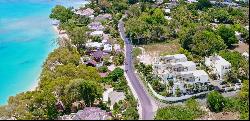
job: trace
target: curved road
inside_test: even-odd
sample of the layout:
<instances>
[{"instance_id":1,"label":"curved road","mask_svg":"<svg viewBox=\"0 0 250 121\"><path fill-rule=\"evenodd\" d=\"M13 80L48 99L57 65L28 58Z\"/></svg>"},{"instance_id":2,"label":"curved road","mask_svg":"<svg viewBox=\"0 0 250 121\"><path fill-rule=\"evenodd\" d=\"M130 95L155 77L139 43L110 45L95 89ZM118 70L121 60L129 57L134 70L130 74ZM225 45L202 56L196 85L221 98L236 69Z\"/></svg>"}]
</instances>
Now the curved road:
<instances>
[{"instance_id":1,"label":"curved road","mask_svg":"<svg viewBox=\"0 0 250 121\"><path fill-rule=\"evenodd\" d=\"M124 22L122 20L125 16L121 17L123 18L119 21L118 27L121 38L124 40L125 44L125 62L128 64L125 64L125 70L129 70L127 71L127 75L129 79L128 81L130 81L138 97L140 102L139 103L142 109L142 120L152 120L154 115L153 108L153 106L150 99L143 88L138 79L136 78L133 67L132 66L132 54L131 54L133 46L132 48L132 46L125 34Z\"/></svg>"}]
</instances>

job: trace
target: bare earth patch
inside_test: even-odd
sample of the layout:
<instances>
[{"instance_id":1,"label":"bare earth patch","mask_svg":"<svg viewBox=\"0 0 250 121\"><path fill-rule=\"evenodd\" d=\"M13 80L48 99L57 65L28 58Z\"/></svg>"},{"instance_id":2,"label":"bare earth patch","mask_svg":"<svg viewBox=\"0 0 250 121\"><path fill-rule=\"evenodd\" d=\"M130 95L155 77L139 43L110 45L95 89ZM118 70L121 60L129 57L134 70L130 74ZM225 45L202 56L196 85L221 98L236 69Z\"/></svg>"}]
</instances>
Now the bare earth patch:
<instances>
[{"instance_id":1,"label":"bare earth patch","mask_svg":"<svg viewBox=\"0 0 250 121\"><path fill-rule=\"evenodd\" d=\"M162 55L173 54L177 53L180 47L180 45L177 40L172 40L174 41L171 41L167 43L160 43L145 45L142 46L145 50L146 53L150 55L157 56Z\"/></svg>"},{"instance_id":2,"label":"bare earth patch","mask_svg":"<svg viewBox=\"0 0 250 121\"><path fill-rule=\"evenodd\" d=\"M239 43L239 45L235 48L232 50L238 51L240 53L248 52L249 54L249 45L245 43L241 43L243 42Z\"/></svg>"},{"instance_id":3,"label":"bare earth patch","mask_svg":"<svg viewBox=\"0 0 250 121\"><path fill-rule=\"evenodd\" d=\"M198 119L195 120L239 120L239 114L234 112L221 112L219 113L211 113L211 115L210 116L206 115Z\"/></svg>"},{"instance_id":4,"label":"bare earth patch","mask_svg":"<svg viewBox=\"0 0 250 121\"><path fill-rule=\"evenodd\" d=\"M142 50L142 54L138 56L138 59L145 64L152 64L154 56L155 57L157 57L163 55L176 54L180 48L181 47L177 40L172 41L167 43L157 43L153 44L145 45L138 47Z\"/></svg>"},{"instance_id":5,"label":"bare earth patch","mask_svg":"<svg viewBox=\"0 0 250 121\"><path fill-rule=\"evenodd\" d=\"M241 118L239 118L240 116L238 112L224 112L216 113L209 111L210 110L202 106L202 109L207 112L206 115L204 115L201 117L197 119L194 120L238 120Z\"/></svg>"}]
</instances>

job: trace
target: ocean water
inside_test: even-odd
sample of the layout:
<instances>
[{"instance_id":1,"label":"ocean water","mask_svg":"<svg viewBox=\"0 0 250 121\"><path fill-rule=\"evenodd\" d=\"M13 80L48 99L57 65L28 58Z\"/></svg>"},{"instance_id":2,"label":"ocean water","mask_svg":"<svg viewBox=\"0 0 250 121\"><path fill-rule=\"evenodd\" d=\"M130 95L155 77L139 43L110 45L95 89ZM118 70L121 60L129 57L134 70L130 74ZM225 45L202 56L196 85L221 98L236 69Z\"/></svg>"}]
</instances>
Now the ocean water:
<instances>
[{"instance_id":1,"label":"ocean water","mask_svg":"<svg viewBox=\"0 0 250 121\"><path fill-rule=\"evenodd\" d=\"M79 7L83 3L87 3L83 0L0 0L0 105L7 104L8 97L16 95L18 93L29 90L33 87L38 84L38 79L42 69L42 65L48 55L52 51L57 47L55 40L57 36L52 27L49 17L51 10L55 5L59 4L64 5L68 7L72 6Z\"/></svg>"}]
</instances>

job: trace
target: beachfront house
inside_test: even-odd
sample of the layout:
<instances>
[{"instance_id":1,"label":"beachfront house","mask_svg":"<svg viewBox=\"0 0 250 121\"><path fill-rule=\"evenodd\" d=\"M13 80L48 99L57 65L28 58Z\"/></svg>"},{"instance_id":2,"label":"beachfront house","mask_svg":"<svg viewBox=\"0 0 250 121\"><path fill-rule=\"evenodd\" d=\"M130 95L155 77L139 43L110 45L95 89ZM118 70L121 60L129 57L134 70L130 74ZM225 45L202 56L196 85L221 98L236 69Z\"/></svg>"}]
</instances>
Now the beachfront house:
<instances>
[{"instance_id":1,"label":"beachfront house","mask_svg":"<svg viewBox=\"0 0 250 121\"><path fill-rule=\"evenodd\" d=\"M230 63L220 56L218 55L213 55L215 56L211 56L207 58L206 56L205 59L205 65L210 68L211 68L213 72L212 73L216 74L216 75L219 79L223 79L226 73L228 73L231 69L231 63Z\"/></svg>"},{"instance_id":2,"label":"beachfront house","mask_svg":"<svg viewBox=\"0 0 250 121\"><path fill-rule=\"evenodd\" d=\"M103 31L94 31L89 34L92 36L98 36L102 37L104 33Z\"/></svg>"},{"instance_id":3,"label":"beachfront house","mask_svg":"<svg viewBox=\"0 0 250 121\"><path fill-rule=\"evenodd\" d=\"M94 30L96 31L100 30L98 31L104 30L104 27L101 22L93 22L89 24L88 27L90 30Z\"/></svg>"},{"instance_id":4,"label":"beachfront house","mask_svg":"<svg viewBox=\"0 0 250 121\"><path fill-rule=\"evenodd\" d=\"M75 14L79 15L84 16L90 17L93 16L94 12L94 10L90 8L84 9L80 9L82 8L78 9L75 10Z\"/></svg>"},{"instance_id":5,"label":"beachfront house","mask_svg":"<svg viewBox=\"0 0 250 121\"><path fill-rule=\"evenodd\" d=\"M111 113L105 111L98 107L86 107L82 110L79 110L73 117L72 119L75 120L108 120L112 118L111 115Z\"/></svg>"},{"instance_id":6,"label":"beachfront house","mask_svg":"<svg viewBox=\"0 0 250 121\"><path fill-rule=\"evenodd\" d=\"M57 26L61 23L60 22L59 20L52 20L52 25Z\"/></svg>"},{"instance_id":7,"label":"beachfront house","mask_svg":"<svg viewBox=\"0 0 250 121\"><path fill-rule=\"evenodd\" d=\"M112 15L110 14L102 14L98 15L96 18L95 16L95 21L106 20L111 20L112 19Z\"/></svg>"}]
</instances>

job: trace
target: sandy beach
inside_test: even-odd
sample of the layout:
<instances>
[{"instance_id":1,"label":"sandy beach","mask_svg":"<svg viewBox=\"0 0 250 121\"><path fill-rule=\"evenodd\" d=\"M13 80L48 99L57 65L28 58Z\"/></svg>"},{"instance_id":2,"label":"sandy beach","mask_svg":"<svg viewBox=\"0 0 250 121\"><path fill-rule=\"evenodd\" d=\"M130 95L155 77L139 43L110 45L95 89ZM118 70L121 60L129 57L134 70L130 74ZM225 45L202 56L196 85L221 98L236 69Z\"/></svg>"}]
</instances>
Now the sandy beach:
<instances>
[{"instance_id":1,"label":"sandy beach","mask_svg":"<svg viewBox=\"0 0 250 121\"><path fill-rule=\"evenodd\" d=\"M59 31L58 26L54 25L52 25L53 29L59 38L64 38L69 39L68 35L66 33L62 32L64 30L62 30L60 34L60 29Z\"/></svg>"},{"instance_id":2,"label":"sandy beach","mask_svg":"<svg viewBox=\"0 0 250 121\"><path fill-rule=\"evenodd\" d=\"M61 38L69 39L68 35L65 33L60 33L60 32L57 26L56 25L52 25L54 31L60 39ZM40 80L39 78L36 82L38 82L38 83L35 83L30 87L29 91L35 91L38 86L38 84L39 84Z\"/></svg>"}]
</instances>

